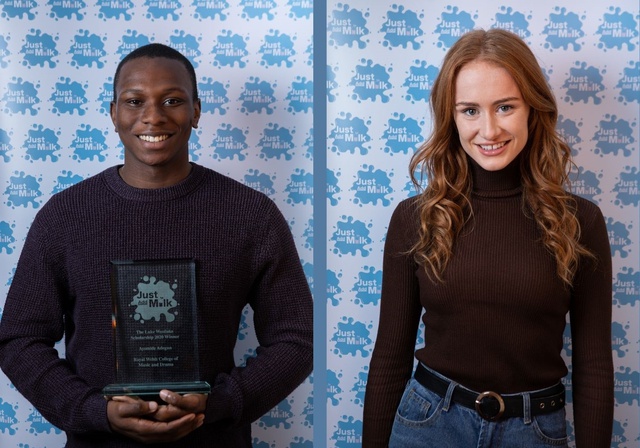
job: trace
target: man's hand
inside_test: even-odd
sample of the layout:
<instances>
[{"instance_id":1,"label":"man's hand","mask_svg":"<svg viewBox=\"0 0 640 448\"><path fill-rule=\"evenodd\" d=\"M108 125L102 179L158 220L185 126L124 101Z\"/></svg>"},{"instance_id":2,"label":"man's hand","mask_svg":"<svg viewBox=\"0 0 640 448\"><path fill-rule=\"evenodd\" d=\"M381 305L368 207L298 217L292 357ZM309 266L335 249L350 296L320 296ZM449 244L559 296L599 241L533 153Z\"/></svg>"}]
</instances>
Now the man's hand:
<instances>
[{"instance_id":1,"label":"man's hand","mask_svg":"<svg viewBox=\"0 0 640 448\"><path fill-rule=\"evenodd\" d=\"M167 404L159 406L157 410L151 417L155 420L163 422L168 422L182 417L189 414L194 414L199 415L203 414L206 408L207 395L197 394L190 394L182 395L166 390L160 391L160 398Z\"/></svg>"},{"instance_id":2,"label":"man's hand","mask_svg":"<svg viewBox=\"0 0 640 448\"><path fill-rule=\"evenodd\" d=\"M154 402L149 402L130 397L114 397L108 402L107 413L110 425L113 431L145 444L176 441L182 438L203 424L204 416L202 412L196 413L196 408L200 409L200 400L190 398L184 403L182 399L188 396L182 397L169 391L169 396L163 393L170 401L174 401L178 404L159 405ZM206 396L203 402L206 403Z\"/></svg>"}]
</instances>

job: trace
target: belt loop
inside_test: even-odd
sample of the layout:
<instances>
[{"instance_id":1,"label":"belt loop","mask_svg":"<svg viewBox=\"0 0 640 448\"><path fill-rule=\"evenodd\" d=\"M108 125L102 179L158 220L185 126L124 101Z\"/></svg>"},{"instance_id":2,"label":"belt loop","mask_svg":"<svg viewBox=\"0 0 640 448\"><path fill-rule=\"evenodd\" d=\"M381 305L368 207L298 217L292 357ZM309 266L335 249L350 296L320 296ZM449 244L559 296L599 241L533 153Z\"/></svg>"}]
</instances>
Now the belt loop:
<instances>
[{"instance_id":1,"label":"belt loop","mask_svg":"<svg viewBox=\"0 0 640 448\"><path fill-rule=\"evenodd\" d=\"M444 412L448 412L450 404L452 400L453 393L455 389L458 385L455 381L450 381L447 390L445 397L444 396L443 408L442 408Z\"/></svg>"},{"instance_id":2,"label":"belt loop","mask_svg":"<svg viewBox=\"0 0 640 448\"><path fill-rule=\"evenodd\" d=\"M523 396L523 408L524 424L528 425L531 424L532 420L531 411L530 394L529 393L525 393L521 396Z\"/></svg>"}]
</instances>

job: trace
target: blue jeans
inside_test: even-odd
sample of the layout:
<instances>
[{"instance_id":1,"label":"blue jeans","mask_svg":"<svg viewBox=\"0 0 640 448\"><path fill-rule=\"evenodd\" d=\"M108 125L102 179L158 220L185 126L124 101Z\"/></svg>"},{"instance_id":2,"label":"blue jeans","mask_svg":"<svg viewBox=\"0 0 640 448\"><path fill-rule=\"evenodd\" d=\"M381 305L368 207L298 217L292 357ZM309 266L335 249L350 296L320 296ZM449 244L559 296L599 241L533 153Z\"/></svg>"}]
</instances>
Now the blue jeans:
<instances>
[{"instance_id":1,"label":"blue jeans","mask_svg":"<svg viewBox=\"0 0 640 448\"><path fill-rule=\"evenodd\" d=\"M531 417L529 404L529 393L523 393L525 412L523 419L517 417L491 422L483 419L476 411L460 405L450 400L454 389L461 386L452 381L445 397L441 397L423 386L412 378L407 385L397 411L389 443L389 448L423 448L427 447L442 448L532 448L567 447L565 408L546 414Z\"/></svg>"}]
</instances>

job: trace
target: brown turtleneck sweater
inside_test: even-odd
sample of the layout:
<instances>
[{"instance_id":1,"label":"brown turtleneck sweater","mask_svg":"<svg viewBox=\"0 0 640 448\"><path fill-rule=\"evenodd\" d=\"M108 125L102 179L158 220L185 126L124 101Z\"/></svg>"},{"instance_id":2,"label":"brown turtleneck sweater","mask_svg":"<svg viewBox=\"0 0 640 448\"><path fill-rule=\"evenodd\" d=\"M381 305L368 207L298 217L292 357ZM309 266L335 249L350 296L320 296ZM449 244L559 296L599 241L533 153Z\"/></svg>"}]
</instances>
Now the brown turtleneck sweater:
<instances>
[{"instance_id":1,"label":"brown turtleneck sweater","mask_svg":"<svg viewBox=\"0 0 640 448\"><path fill-rule=\"evenodd\" d=\"M540 243L541 233L534 220L523 212L521 180L518 160L499 172L487 172L470 160L473 178L472 206L473 218L466 226L454 246L454 254L444 274L444 283L435 284L407 253L417 238L419 221L415 197L401 202L392 215L385 244L379 328L370 366L364 406L363 448L386 447L397 408L407 381L412 373L417 330L422 312L425 326L425 344L415 352L415 359L472 390L514 393L549 387L567 375L567 368L561 356L566 315L570 314L572 341L572 382L576 443L579 448L602 448L610 446L613 414L613 373L611 343L611 257L606 226L601 212L595 204L576 196L582 233L581 242L596 255L597 261L582 260L572 288L568 290L557 276L554 257Z\"/></svg>"}]
</instances>

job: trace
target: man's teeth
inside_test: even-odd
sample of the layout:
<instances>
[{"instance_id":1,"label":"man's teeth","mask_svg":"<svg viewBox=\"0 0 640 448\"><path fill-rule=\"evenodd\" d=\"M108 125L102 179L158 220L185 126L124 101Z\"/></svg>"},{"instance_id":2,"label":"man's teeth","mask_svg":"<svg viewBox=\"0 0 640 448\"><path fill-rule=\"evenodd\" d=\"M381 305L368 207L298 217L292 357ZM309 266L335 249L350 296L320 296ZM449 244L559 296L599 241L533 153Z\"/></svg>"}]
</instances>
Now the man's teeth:
<instances>
[{"instance_id":1,"label":"man's teeth","mask_svg":"<svg viewBox=\"0 0 640 448\"><path fill-rule=\"evenodd\" d=\"M139 138L144 141L149 142L157 143L165 140L169 137L168 135L154 136L140 135Z\"/></svg>"},{"instance_id":2,"label":"man's teeth","mask_svg":"<svg viewBox=\"0 0 640 448\"><path fill-rule=\"evenodd\" d=\"M503 142L501 143L490 145L480 145L481 148L486 151L491 151L499 149L505 145L507 143Z\"/></svg>"}]
</instances>

